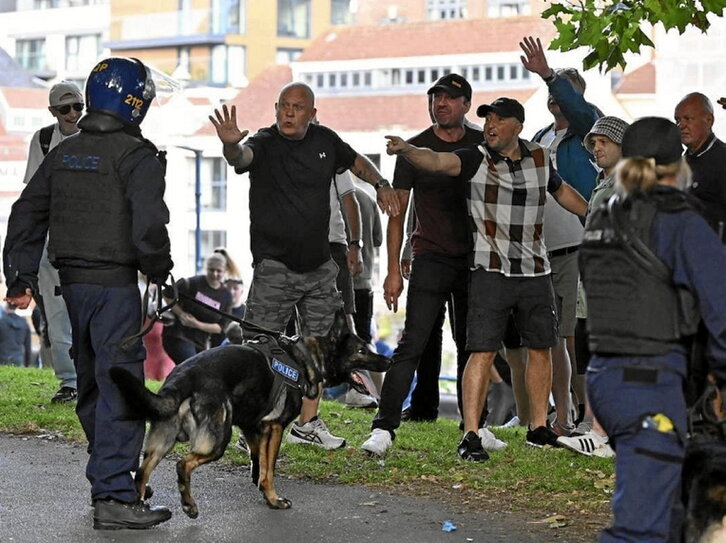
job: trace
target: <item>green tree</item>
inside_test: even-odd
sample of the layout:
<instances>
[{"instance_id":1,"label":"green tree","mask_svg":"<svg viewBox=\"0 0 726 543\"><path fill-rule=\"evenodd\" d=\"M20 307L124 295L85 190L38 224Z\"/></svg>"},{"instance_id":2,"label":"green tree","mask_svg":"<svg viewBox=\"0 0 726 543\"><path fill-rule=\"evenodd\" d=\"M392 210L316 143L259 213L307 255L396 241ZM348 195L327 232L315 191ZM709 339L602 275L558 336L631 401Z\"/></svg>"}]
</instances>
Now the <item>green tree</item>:
<instances>
[{"instance_id":1,"label":"green tree","mask_svg":"<svg viewBox=\"0 0 726 543\"><path fill-rule=\"evenodd\" d=\"M583 60L583 68L588 69L597 65L601 71L608 71L619 65L624 68L626 64L624 56L627 52L638 53L642 46L655 46L641 28L642 23L661 24L667 30L676 28L681 35L690 26L698 28L705 33L710 25L708 14L722 16L726 7L726 0L553 0L552 5L541 14L543 19L552 19L559 34L549 48L567 52L583 46L591 51Z\"/></svg>"}]
</instances>

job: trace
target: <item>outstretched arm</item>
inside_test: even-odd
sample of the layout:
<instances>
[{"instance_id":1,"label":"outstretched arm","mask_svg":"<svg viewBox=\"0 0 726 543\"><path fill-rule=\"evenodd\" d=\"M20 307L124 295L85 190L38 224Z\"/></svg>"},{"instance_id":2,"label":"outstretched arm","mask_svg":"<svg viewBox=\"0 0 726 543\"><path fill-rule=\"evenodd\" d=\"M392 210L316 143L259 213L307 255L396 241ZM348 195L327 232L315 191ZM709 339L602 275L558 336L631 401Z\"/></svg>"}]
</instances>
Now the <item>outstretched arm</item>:
<instances>
[{"instance_id":1,"label":"outstretched arm","mask_svg":"<svg viewBox=\"0 0 726 543\"><path fill-rule=\"evenodd\" d=\"M581 217L585 216L587 209L587 201L573 188L567 183L563 182L559 188L553 193L552 193L558 204L567 210Z\"/></svg>"},{"instance_id":2,"label":"outstretched arm","mask_svg":"<svg viewBox=\"0 0 726 543\"><path fill-rule=\"evenodd\" d=\"M400 208L398 199L395 192L388 181L384 178L373 163L365 156L357 154L353 164L349 170L360 179L376 187L376 193L377 201L382 211L390 216L397 216L400 212Z\"/></svg>"},{"instance_id":3,"label":"outstretched arm","mask_svg":"<svg viewBox=\"0 0 726 543\"><path fill-rule=\"evenodd\" d=\"M726 108L726 97L723 97L716 101L724 108L725 110Z\"/></svg>"},{"instance_id":4,"label":"outstretched arm","mask_svg":"<svg viewBox=\"0 0 726 543\"><path fill-rule=\"evenodd\" d=\"M236 119L236 106L233 105L229 111L227 105L223 105L221 112L215 108L214 112L214 116L210 115L209 119L216 129L218 137L223 144L223 153L225 158L230 165L245 169L252 161L253 157L253 153L250 147L238 144L248 135L248 130L241 131L238 127Z\"/></svg>"},{"instance_id":5,"label":"outstretched arm","mask_svg":"<svg viewBox=\"0 0 726 543\"><path fill-rule=\"evenodd\" d=\"M416 147L406 142L398 136L387 135L387 154L392 155L399 155L404 158L416 168L426 172L440 174L455 177L461 173L461 162L459 158L456 154L448 152L435 152L429 149Z\"/></svg>"}]
</instances>

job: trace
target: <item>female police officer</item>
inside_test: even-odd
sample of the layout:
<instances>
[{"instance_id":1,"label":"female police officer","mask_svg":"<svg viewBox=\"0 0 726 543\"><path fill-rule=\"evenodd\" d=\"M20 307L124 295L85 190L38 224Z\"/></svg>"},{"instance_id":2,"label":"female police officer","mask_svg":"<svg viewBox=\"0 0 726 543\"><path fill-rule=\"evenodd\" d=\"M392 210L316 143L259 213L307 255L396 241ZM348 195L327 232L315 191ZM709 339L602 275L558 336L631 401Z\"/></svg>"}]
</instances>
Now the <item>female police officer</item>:
<instances>
[{"instance_id":1,"label":"female police officer","mask_svg":"<svg viewBox=\"0 0 726 543\"><path fill-rule=\"evenodd\" d=\"M165 507L151 507L140 500L131 473L137 469L144 433L144 420L125 420L125 404L116 386L109 379L109 368L120 364L143 380L144 349L139 337L125 350L121 342L141 328L141 303L136 284L138 269L152 278L164 279L172 267L167 229L169 214L164 201L164 169L153 145L142 137L139 127L156 92L149 69L138 60L114 57L98 62L89 76L86 87L87 114L79 121L80 133L66 139L50 152L13 206L8 225L4 256L9 300L25 308L37 283L38 265L47 231L49 235L48 258L59 271L63 297L68 308L72 327L72 357L78 373L78 399L76 411L88 440L89 457L86 469L94 505L94 529L147 528L171 518L171 512Z\"/></svg>"},{"instance_id":2,"label":"female police officer","mask_svg":"<svg viewBox=\"0 0 726 543\"><path fill-rule=\"evenodd\" d=\"M581 250L580 266L590 310L588 325L593 356L588 369L588 392L593 410L616 448L616 484L613 499L614 523L601 534L601 541L633 541L644 542L679 541L682 516L678 492L684 455L686 412L683 390L687 361L684 339L694 332L698 319L702 318L711 335L709 361L716 378L726 379L726 282L722 281L726 264L726 250L682 190L691 174L683 158L678 127L664 118L649 117L638 120L627 129L622 142L623 159L618 167L618 194L594 213Z\"/></svg>"}]
</instances>

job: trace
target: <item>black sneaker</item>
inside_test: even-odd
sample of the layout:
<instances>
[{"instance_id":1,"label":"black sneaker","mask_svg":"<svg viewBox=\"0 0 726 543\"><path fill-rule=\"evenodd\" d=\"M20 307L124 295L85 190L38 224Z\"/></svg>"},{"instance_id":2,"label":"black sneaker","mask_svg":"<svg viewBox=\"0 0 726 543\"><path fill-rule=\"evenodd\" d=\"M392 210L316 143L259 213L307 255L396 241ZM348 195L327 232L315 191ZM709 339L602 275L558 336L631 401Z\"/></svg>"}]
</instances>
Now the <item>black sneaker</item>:
<instances>
[{"instance_id":1,"label":"black sneaker","mask_svg":"<svg viewBox=\"0 0 726 543\"><path fill-rule=\"evenodd\" d=\"M150 506L144 502L126 503L111 499L100 499L95 501L94 510L94 521L93 528L99 530L138 529L147 529L170 519L172 514L168 508L160 506Z\"/></svg>"},{"instance_id":2,"label":"black sneaker","mask_svg":"<svg viewBox=\"0 0 726 543\"><path fill-rule=\"evenodd\" d=\"M464 437L460 443L457 450L458 454L463 460L479 462L485 461L489 459L489 455L483 448L480 437L475 432L469 431Z\"/></svg>"},{"instance_id":3,"label":"black sneaker","mask_svg":"<svg viewBox=\"0 0 726 543\"><path fill-rule=\"evenodd\" d=\"M75 401L77 398L77 390L73 388L66 386L62 386L51 399L51 403L66 403Z\"/></svg>"},{"instance_id":4,"label":"black sneaker","mask_svg":"<svg viewBox=\"0 0 726 543\"><path fill-rule=\"evenodd\" d=\"M533 447L542 448L546 446L559 447L557 441L558 435L548 427L544 426L540 426L533 430L528 428L526 435L526 444Z\"/></svg>"}]
</instances>

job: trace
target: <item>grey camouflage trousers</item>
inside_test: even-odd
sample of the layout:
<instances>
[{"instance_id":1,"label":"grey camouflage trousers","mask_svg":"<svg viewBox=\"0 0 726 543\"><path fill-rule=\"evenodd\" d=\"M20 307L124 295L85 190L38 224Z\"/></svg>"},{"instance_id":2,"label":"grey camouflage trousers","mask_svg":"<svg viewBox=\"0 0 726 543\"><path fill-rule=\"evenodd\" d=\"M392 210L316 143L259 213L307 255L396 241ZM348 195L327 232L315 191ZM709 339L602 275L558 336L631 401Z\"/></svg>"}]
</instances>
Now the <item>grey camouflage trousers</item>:
<instances>
[{"instance_id":1,"label":"grey camouflage trousers","mask_svg":"<svg viewBox=\"0 0 726 543\"><path fill-rule=\"evenodd\" d=\"M342 307L342 299L336 287L338 268L332 259L311 272L301 273L292 271L281 262L265 258L255 266L246 304L245 320L268 329L282 332L296 310L301 324L300 332L304 335L326 335L333 323L335 312Z\"/></svg>"}]
</instances>

